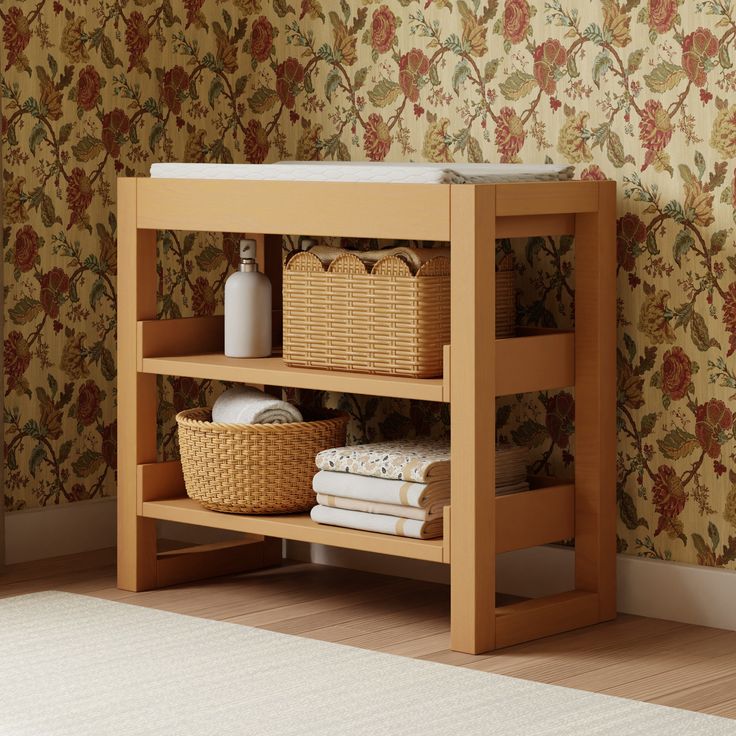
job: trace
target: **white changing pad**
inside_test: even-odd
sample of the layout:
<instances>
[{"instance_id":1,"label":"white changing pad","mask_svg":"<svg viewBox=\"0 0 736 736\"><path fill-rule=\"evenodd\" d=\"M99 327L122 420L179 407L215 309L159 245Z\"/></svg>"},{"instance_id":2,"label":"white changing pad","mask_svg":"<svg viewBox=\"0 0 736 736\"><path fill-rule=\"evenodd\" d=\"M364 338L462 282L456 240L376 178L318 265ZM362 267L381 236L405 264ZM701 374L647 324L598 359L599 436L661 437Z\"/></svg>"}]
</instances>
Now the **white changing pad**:
<instances>
[{"instance_id":1,"label":"white changing pad","mask_svg":"<svg viewBox=\"0 0 736 736\"><path fill-rule=\"evenodd\" d=\"M159 163L151 165L151 176L155 178L245 180L394 183L463 184L533 181L557 181L572 179L575 167L566 165L486 164L459 164L411 163L399 164L375 162L291 162L271 164L221 164Z\"/></svg>"}]
</instances>

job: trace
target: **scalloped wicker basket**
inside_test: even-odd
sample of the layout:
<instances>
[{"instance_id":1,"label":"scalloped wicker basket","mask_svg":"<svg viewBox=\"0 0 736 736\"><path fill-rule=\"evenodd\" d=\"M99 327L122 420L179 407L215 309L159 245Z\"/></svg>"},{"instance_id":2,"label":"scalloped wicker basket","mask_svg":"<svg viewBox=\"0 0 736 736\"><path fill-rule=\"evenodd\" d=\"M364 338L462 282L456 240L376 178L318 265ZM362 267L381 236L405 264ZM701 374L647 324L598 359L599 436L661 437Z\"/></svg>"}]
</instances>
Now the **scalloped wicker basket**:
<instances>
[{"instance_id":1,"label":"scalloped wicker basket","mask_svg":"<svg viewBox=\"0 0 736 736\"><path fill-rule=\"evenodd\" d=\"M450 343L450 260L440 256L427 260L415 275L399 257L387 256L375 263L369 272L358 256L347 253L336 258L326 271L318 256L308 252L298 252L288 259L284 269L283 292L283 338L284 360L288 365L423 378L439 377L443 372L443 347ZM496 273L496 337L508 337L514 335L515 315L514 271L510 269Z\"/></svg>"},{"instance_id":2,"label":"scalloped wicker basket","mask_svg":"<svg viewBox=\"0 0 736 736\"><path fill-rule=\"evenodd\" d=\"M345 445L347 414L333 411L305 412L306 421L286 424L225 424L211 422L211 410L199 408L180 412L176 417L178 428L181 461L187 494L208 509L233 513L272 514L294 513L306 511L316 504L311 480L316 472L315 457L322 450Z\"/></svg>"}]
</instances>

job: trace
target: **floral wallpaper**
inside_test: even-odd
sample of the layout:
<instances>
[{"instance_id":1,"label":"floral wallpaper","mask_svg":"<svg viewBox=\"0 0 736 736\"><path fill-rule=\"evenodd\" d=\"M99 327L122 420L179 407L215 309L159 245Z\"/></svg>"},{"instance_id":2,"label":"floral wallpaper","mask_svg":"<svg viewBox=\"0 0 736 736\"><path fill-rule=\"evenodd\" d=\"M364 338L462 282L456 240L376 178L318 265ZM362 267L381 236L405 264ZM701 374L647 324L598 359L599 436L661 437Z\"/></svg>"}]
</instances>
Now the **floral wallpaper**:
<instances>
[{"instance_id":1,"label":"floral wallpaper","mask_svg":"<svg viewBox=\"0 0 736 736\"><path fill-rule=\"evenodd\" d=\"M566 162L576 164L578 177L618 180L618 548L625 553L736 569L736 250L734 232L736 204L736 8L727 0L545 0L388 0L329 3L322 0L117 0L87 3L12 0L2 5L2 118L6 302L6 505L11 508L80 499L114 491L115 174L144 174L152 160L263 162L286 158L311 159ZM217 308L237 237L167 233L162 237L161 314L210 313ZM499 250L516 252L522 321L541 325L570 324L574 290L570 239L535 238L525 243L498 243ZM566 472L574 460L574 396L566 392L525 396L498 406L499 433L532 449L536 471ZM345 396L331 398L352 410L355 434L367 437L440 427L448 420L444 407ZM206 400L211 387L182 379L163 381L162 421L190 402ZM164 451L174 440L164 423Z\"/></svg>"}]
</instances>

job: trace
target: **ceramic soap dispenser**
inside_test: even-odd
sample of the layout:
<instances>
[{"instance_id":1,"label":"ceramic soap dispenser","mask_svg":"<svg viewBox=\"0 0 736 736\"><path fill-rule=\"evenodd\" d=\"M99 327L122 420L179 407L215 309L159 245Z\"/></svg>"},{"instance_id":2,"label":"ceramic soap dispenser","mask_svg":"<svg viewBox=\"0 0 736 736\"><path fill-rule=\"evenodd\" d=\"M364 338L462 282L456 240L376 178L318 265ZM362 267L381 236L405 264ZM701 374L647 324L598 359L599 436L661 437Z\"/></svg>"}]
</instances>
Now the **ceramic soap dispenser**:
<instances>
[{"instance_id":1,"label":"ceramic soap dispenser","mask_svg":"<svg viewBox=\"0 0 736 736\"><path fill-rule=\"evenodd\" d=\"M251 239L240 240L240 262L238 271L229 276L225 284L224 295L225 355L229 357L244 358L268 357L271 353L272 345L272 290L269 278L258 271L256 260L256 241Z\"/></svg>"}]
</instances>

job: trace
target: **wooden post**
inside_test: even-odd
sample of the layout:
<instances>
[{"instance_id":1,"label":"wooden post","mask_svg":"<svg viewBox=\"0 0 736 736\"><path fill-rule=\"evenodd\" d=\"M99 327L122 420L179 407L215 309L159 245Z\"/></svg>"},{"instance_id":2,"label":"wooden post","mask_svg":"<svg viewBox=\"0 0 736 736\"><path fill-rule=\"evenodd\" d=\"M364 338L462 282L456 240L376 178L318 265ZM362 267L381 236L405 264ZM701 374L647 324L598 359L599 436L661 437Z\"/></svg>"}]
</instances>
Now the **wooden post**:
<instances>
[{"instance_id":1,"label":"wooden post","mask_svg":"<svg viewBox=\"0 0 736 736\"><path fill-rule=\"evenodd\" d=\"M157 545L155 520L138 517L137 465L143 463L153 463L157 460L156 416L157 396L155 375L137 373L137 321L156 318L157 279L156 274L156 231L137 229L137 180L132 178L120 178L118 182L118 481L117 553L118 557L118 588L137 591L155 588L157 575Z\"/></svg>"},{"instance_id":2,"label":"wooden post","mask_svg":"<svg viewBox=\"0 0 736 736\"><path fill-rule=\"evenodd\" d=\"M612 180L598 184L599 199L598 212L576 215L575 258L575 356L576 364L575 403L575 571L576 589L598 593L600 620L610 620L616 616L616 551L615 547L616 501L616 360L615 353L616 331L616 244L615 240L616 184Z\"/></svg>"},{"instance_id":3,"label":"wooden post","mask_svg":"<svg viewBox=\"0 0 736 736\"><path fill-rule=\"evenodd\" d=\"M283 301L282 297L283 277L283 257L282 248L283 236L275 234L256 234L248 233L247 237L255 239L257 244L257 260L260 270L268 276L271 282L272 290L272 316L273 344L274 348L283 346Z\"/></svg>"},{"instance_id":4,"label":"wooden post","mask_svg":"<svg viewBox=\"0 0 736 736\"><path fill-rule=\"evenodd\" d=\"M452 450L451 485L451 649L474 654L495 648L495 520L494 516L495 438L495 187L491 185L465 186L451 188L451 246L453 254L451 284L451 444Z\"/></svg>"}]
</instances>

